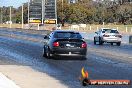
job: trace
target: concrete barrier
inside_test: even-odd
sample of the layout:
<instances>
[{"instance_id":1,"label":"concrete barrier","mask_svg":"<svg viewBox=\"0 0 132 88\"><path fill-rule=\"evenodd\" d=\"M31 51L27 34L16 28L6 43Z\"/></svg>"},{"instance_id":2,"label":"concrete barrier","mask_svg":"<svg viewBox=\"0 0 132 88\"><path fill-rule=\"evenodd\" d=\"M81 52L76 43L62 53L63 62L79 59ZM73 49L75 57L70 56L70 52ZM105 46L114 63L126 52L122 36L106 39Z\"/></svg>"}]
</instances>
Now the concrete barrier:
<instances>
[{"instance_id":1,"label":"concrete barrier","mask_svg":"<svg viewBox=\"0 0 132 88\"><path fill-rule=\"evenodd\" d=\"M78 29L79 31L79 26L77 25L71 25L71 29Z\"/></svg>"},{"instance_id":2,"label":"concrete barrier","mask_svg":"<svg viewBox=\"0 0 132 88\"><path fill-rule=\"evenodd\" d=\"M130 35L129 38L129 43L132 43L132 35Z\"/></svg>"},{"instance_id":3,"label":"concrete barrier","mask_svg":"<svg viewBox=\"0 0 132 88\"><path fill-rule=\"evenodd\" d=\"M85 30L87 25L85 24L79 24L79 27L83 29L84 30Z\"/></svg>"}]
</instances>

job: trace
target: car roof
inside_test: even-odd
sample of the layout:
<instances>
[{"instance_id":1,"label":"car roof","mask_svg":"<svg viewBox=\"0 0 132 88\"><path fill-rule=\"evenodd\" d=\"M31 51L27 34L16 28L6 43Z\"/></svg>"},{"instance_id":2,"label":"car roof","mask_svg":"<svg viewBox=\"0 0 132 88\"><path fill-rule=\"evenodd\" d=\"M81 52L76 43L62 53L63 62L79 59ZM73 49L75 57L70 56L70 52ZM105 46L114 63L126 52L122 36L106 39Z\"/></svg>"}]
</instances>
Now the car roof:
<instances>
[{"instance_id":1,"label":"car roof","mask_svg":"<svg viewBox=\"0 0 132 88\"><path fill-rule=\"evenodd\" d=\"M55 30L52 32L70 32L79 33L79 32L71 30Z\"/></svg>"},{"instance_id":2,"label":"car roof","mask_svg":"<svg viewBox=\"0 0 132 88\"><path fill-rule=\"evenodd\" d=\"M107 29L116 30L118 29L112 28L101 28L101 30Z\"/></svg>"},{"instance_id":3,"label":"car roof","mask_svg":"<svg viewBox=\"0 0 132 88\"><path fill-rule=\"evenodd\" d=\"M111 29L114 30L118 30L116 29Z\"/></svg>"},{"instance_id":4,"label":"car roof","mask_svg":"<svg viewBox=\"0 0 132 88\"><path fill-rule=\"evenodd\" d=\"M102 30L105 29L113 29L111 28L101 28Z\"/></svg>"}]
</instances>

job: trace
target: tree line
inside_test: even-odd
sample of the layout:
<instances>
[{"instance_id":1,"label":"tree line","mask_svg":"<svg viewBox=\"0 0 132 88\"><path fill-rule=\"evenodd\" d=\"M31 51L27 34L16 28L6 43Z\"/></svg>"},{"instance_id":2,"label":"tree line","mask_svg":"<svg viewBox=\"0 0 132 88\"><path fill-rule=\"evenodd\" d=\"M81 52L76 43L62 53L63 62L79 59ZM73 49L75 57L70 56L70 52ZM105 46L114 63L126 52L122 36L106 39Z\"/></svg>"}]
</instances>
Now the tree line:
<instances>
[{"instance_id":1,"label":"tree line","mask_svg":"<svg viewBox=\"0 0 132 88\"><path fill-rule=\"evenodd\" d=\"M57 14L58 12L58 17L61 23L62 22L75 23L85 23L94 24L92 23L97 24L102 24L103 22L107 23L111 23L128 24L132 24L132 4L128 2L126 4L125 2L123 3L112 2L107 0L105 0L102 2L95 2L92 0L79 0L79 2L78 3L70 4L65 1L64 2L62 7L62 3L61 0L58 0L58 9L56 10L58 10Z\"/></svg>"},{"instance_id":2,"label":"tree line","mask_svg":"<svg viewBox=\"0 0 132 88\"><path fill-rule=\"evenodd\" d=\"M70 24L74 23L78 23L95 24L102 24L103 22L108 23L128 24L132 24L132 4L130 3L124 3L120 4L115 2L107 1L109 0L104 0L104 2L95 2L92 0L79 0L78 3L69 4L66 0L63 0L63 4L62 5L62 0L57 0L57 9L58 23L62 23L62 24L66 23L70 23ZM21 6L17 8L13 8L12 6L12 21L15 23L21 23L21 11L22 7ZM0 19L2 16L2 20L0 21L4 22L9 21L9 16L10 10L9 12L9 7L0 7L0 15L1 13ZM28 17L28 5L26 2L24 5L24 23L27 23Z\"/></svg>"},{"instance_id":3,"label":"tree line","mask_svg":"<svg viewBox=\"0 0 132 88\"><path fill-rule=\"evenodd\" d=\"M22 6L21 6L17 8L13 8L15 7L11 6L11 14L12 22L15 23L21 23L22 21ZM2 6L4 7L0 7L0 23L4 23L10 20L10 7ZM24 23L27 23L28 21L28 3L25 3L23 6L23 11L24 19Z\"/></svg>"}]
</instances>

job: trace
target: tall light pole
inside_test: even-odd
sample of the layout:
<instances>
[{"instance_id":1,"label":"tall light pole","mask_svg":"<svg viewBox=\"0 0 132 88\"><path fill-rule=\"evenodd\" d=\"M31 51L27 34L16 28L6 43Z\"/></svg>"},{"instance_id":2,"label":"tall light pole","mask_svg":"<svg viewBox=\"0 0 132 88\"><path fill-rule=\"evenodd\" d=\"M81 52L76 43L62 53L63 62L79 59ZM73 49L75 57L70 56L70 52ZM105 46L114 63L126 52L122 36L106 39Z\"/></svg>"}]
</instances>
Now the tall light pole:
<instances>
[{"instance_id":1,"label":"tall light pole","mask_svg":"<svg viewBox=\"0 0 132 88\"><path fill-rule=\"evenodd\" d=\"M9 25L10 23L10 27L11 29L12 20L11 9L12 7L10 5L10 20Z\"/></svg>"},{"instance_id":2,"label":"tall light pole","mask_svg":"<svg viewBox=\"0 0 132 88\"><path fill-rule=\"evenodd\" d=\"M23 28L23 3L22 5L22 30Z\"/></svg>"}]
</instances>

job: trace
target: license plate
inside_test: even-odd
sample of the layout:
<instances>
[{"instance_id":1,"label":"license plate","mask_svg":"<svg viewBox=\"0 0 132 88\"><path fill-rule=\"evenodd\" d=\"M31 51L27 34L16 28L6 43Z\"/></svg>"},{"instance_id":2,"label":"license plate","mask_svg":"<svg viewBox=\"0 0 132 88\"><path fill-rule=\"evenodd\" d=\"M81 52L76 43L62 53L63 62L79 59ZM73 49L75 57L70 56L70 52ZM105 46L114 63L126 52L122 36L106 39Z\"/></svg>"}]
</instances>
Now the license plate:
<instances>
[{"instance_id":1,"label":"license plate","mask_svg":"<svg viewBox=\"0 0 132 88\"><path fill-rule=\"evenodd\" d=\"M66 44L67 48L68 47L72 46L70 44Z\"/></svg>"},{"instance_id":2,"label":"license plate","mask_svg":"<svg viewBox=\"0 0 132 88\"><path fill-rule=\"evenodd\" d=\"M69 52L69 55L71 55L71 52Z\"/></svg>"}]
</instances>

